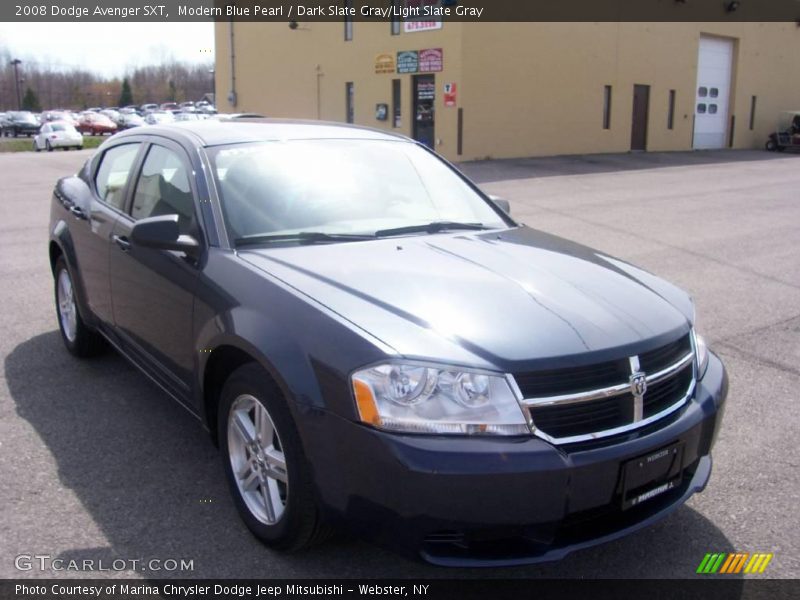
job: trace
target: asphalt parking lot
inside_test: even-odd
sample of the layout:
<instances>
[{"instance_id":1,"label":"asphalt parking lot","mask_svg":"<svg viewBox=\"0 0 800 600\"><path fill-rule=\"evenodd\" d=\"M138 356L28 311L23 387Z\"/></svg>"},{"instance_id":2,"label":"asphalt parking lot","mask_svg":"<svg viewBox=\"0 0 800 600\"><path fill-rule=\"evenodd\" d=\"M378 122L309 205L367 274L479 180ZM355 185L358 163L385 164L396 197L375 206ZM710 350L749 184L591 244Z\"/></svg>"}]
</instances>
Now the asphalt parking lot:
<instances>
[{"instance_id":1,"label":"asphalt parking lot","mask_svg":"<svg viewBox=\"0 0 800 600\"><path fill-rule=\"evenodd\" d=\"M448 570L411 562L358 540L338 539L304 554L285 556L268 551L251 537L239 519L228 496L218 455L198 423L114 353L86 363L68 356L58 336L46 248L50 192L56 178L76 171L91 151L0 154L2 218L0 222L0 350L2 357L0 400L0 577L92 576L88 573L15 570L14 558L21 554L44 554L65 559L192 559L193 572L105 572L103 576L276 577L691 577L706 552L773 552L766 576L790 578L800 573L800 462L798 458L800 366L800 156L749 151L634 155L496 161L463 165L487 191L510 199L514 216L529 225L576 240L643 267L689 290L697 301L701 330L729 368L731 389L724 426L715 450L714 470L708 489L657 525L613 543L572 554L561 562L513 569Z\"/></svg>"}]
</instances>

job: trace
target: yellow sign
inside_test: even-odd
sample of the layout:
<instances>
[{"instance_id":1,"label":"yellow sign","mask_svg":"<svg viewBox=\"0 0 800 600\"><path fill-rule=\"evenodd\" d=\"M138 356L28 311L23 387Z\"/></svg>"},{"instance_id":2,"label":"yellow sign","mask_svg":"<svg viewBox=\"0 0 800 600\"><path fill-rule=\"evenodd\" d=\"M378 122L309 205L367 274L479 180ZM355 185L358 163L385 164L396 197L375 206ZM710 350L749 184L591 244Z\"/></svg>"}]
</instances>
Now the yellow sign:
<instances>
[{"instance_id":1,"label":"yellow sign","mask_svg":"<svg viewBox=\"0 0 800 600\"><path fill-rule=\"evenodd\" d=\"M393 54L380 54L375 57L375 74L391 74L395 72L395 59Z\"/></svg>"}]
</instances>

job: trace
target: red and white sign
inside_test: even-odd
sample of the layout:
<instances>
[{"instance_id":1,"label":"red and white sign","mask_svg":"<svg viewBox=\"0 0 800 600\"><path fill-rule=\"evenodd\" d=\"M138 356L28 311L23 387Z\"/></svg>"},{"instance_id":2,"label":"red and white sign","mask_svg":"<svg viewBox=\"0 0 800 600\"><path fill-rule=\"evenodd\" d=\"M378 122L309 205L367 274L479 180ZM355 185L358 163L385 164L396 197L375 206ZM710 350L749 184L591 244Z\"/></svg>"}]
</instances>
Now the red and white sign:
<instances>
[{"instance_id":1,"label":"red and white sign","mask_svg":"<svg viewBox=\"0 0 800 600\"><path fill-rule=\"evenodd\" d=\"M457 83L444 83L444 105L447 107L455 107L457 103Z\"/></svg>"},{"instance_id":2,"label":"red and white sign","mask_svg":"<svg viewBox=\"0 0 800 600\"><path fill-rule=\"evenodd\" d=\"M420 50L418 55L419 59L419 64L418 69L420 73L431 72L440 72L443 68L443 50L440 48L434 48L432 49L428 49Z\"/></svg>"}]
</instances>

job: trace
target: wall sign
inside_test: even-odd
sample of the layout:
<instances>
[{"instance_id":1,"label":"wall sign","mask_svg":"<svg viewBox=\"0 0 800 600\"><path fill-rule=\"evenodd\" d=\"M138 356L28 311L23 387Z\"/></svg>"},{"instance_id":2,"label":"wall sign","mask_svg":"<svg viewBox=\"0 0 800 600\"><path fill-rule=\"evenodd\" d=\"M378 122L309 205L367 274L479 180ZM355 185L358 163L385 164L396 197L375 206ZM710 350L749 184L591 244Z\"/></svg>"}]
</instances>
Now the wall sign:
<instances>
[{"instance_id":1,"label":"wall sign","mask_svg":"<svg viewBox=\"0 0 800 600\"><path fill-rule=\"evenodd\" d=\"M431 15L432 10L440 6L440 0L405 0L405 8L412 16L408 16L404 21L404 33L410 33L424 31L437 30L442 28L442 19L432 20Z\"/></svg>"},{"instance_id":2,"label":"wall sign","mask_svg":"<svg viewBox=\"0 0 800 600\"><path fill-rule=\"evenodd\" d=\"M419 64L419 55L417 51L403 51L397 53L397 73L414 73L418 72Z\"/></svg>"},{"instance_id":3,"label":"wall sign","mask_svg":"<svg viewBox=\"0 0 800 600\"><path fill-rule=\"evenodd\" d=\"M395 57L391 54L380 54L375 57L375 74L390 74L395 72Z\"/></svg>"},{"instance_id":4,"label":"wall sign","mask_svg":"<svg viewBox=\"0 0 800 600\"><path fill-rule=\"evenodd\" d=\"M442 21L418 21L408 20L404 22L404 32L408 33L424 31L437 30L442 28Z\"/></svg>"},{"instance_id":5,"label":"wall sign","mask_svg":"<svg viewBox=\"0 0 800 600\"><path fill-rule=\"evenodd\" d=\"M457 103L457 83L444 83L444 105L447 107L455 107Z\"/></svg>"},{"instance_id":6,"label":"wall sign","mask_svg":"<svg viewBox=\"0 0 800 600\"><path fill-rule=\"evenodd\" d=\"M441 48L419 50L419 63L418 68L420 72L440 72L443 68L443 51Z\"/></svg>"}]
</instances>

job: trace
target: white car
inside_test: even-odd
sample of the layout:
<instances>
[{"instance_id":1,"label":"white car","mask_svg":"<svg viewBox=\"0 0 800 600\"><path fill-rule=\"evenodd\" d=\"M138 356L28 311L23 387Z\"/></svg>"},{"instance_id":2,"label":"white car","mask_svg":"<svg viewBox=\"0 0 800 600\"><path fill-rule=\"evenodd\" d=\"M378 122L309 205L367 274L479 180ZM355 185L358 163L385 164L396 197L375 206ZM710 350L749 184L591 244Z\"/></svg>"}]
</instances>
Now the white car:
<instances>
[{"instance_id":1,"label":"white car","mask_svg":"<svg viewBox=\"0 0 800 600\"><path fill-rule=\"evenodd\" d=\"M34 137L33 144L33 149L37 152L45 149L51 151L55 148L61 147L67 150L70 148L83 149L83 137L72 124L65 122L58 121L46 123L41 127L38 134Z\"/></svg>"}]
</instances>

